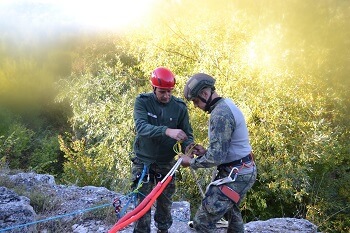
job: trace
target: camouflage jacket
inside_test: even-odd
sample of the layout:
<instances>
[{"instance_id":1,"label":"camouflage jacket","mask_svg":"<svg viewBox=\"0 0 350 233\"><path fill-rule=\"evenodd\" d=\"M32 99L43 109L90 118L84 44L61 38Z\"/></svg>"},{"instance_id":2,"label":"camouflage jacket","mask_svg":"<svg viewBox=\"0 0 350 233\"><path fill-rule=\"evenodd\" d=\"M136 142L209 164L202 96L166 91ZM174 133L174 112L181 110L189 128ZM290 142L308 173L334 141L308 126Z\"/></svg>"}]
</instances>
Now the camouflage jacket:
<instances>
[{"instance_id":1,"label":"camouflage jacket","mask_svg":"<svg viewBox=\"0 0 350 233\"><path fill-rule=\"evenodd\" d=\"M209 145L205 154L191 160L190 165L193 169L201 168L205 168L217 166L221 164L228 163L246 156L251 152L251 144L250 146L248 131L244 116L240 109L229 99L222 98L211 107L208 132L209 140Z\"/></svg>"}]
</instances>

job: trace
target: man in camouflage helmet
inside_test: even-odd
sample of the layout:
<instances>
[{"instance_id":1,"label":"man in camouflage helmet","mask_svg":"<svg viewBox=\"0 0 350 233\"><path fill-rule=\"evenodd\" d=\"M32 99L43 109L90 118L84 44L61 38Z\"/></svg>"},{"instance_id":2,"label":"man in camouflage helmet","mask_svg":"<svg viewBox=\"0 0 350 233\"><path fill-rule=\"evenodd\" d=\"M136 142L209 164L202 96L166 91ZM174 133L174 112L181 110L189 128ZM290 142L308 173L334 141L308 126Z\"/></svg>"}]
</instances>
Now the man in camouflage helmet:
<instances>
[{"instance_id":1,"label":"man in camouflage helmet","mask_svg":"<svg viewBox=\"0 0 350 233\"><path fill-rule=\"evenodd\" d=\"M228 227L227 232L244 232L244 226L239 205L247 192L253 185L256 179L257 172L255 164L253 160L252 149L250 144L247 126L243 115L240 109L236 106L232 100L220 97L215 90L215 79L207 74L201 73L197 73L190 78L187 82L184 89L184 95L187 100L192 101L195 106L210 114L208 135L209 139L209 145L206 149L198 144L195 148L197 157L182 155L182 164L185 168L189 166L194 169L203 168L217 167L217 173L215 178L208 186L201 204L193 220L193 226L196 231L202 233L216 232L216 223L225 216L228 221Z\"/></svg>"}]
</instances>

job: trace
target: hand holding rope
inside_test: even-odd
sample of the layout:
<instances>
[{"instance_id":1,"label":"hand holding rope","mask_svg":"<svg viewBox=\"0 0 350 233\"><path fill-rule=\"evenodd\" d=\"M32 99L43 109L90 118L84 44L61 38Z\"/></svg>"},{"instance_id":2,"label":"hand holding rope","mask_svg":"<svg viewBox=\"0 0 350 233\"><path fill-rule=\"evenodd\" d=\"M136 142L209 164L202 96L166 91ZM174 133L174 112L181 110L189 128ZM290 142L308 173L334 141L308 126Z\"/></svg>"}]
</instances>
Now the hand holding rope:
<instances>
[{"instance_id":1,"label":"hand holding rope","mask_svg":"<svg viewBox=\"0 0 350 233\"><path fill-rule=\"evenodd\" d=\"M196 183L197 187L198 187L202 197L204 197L205 194L200 184L195 172L193 168L190 167L190 170L193 177ZM181 143L179 140L174 146L174 150L179 157L181 157L182 154L181 149ZM192 144L190 148L188 150L184 155L191 157L192 157L192 153L194 149L198 144Z\"/></svg>"}]
</instances>

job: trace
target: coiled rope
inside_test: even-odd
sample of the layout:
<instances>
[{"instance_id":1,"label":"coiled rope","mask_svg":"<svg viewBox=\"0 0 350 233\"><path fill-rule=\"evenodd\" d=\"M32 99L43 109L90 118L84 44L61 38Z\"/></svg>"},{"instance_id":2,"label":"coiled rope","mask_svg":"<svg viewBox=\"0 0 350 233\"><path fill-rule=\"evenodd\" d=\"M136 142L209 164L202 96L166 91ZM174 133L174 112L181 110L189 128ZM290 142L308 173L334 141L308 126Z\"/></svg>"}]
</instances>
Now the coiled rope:
<instances>
[{"instance_id":1,"label":"coiled rope","mask_svg":"<svg viewBox=\"0 0 350 233\"><path fill-rule=\"evenodd\" d=\"M170 182L172 179L175 172L181 163L182 159L180 158L179 158L176 163L168 173L156 186L144 199L136 208L122 217L109 231L109 233L113 233L117 232L133 222L139 219L140 218L148 211L159 196Z\"/></svg>"}]
</instances>

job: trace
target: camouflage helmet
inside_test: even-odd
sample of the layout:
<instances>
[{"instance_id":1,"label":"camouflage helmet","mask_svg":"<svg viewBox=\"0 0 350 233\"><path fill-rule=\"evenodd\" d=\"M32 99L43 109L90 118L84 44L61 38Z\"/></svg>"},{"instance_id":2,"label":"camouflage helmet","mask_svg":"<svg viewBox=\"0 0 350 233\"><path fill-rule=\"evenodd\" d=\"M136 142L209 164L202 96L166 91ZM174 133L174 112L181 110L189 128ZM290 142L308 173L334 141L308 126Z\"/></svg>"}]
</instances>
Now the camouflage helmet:
<instances>
[{"instance_id":1,"label":"camouflage helmet","mask_svg":"<svg viewBox=\"0 0 350 233\"><path fill-rule=\"evenodd\" d=\"M215 85L215 79L209 75L202 73L196 73L198 74L194 74L186 83L186 84L184 88L184 97L189 101L198 96L201 90L205 88L210 87L213 89L211 90L215 90L214 83Z\"/></svg>"}]
</instances>

